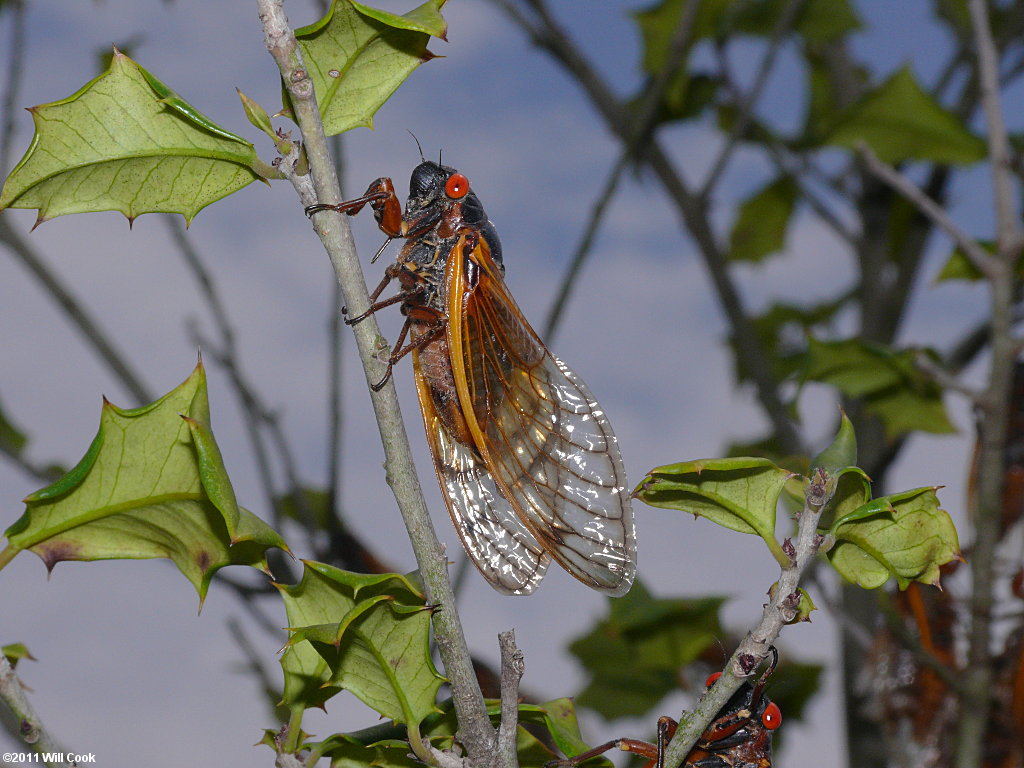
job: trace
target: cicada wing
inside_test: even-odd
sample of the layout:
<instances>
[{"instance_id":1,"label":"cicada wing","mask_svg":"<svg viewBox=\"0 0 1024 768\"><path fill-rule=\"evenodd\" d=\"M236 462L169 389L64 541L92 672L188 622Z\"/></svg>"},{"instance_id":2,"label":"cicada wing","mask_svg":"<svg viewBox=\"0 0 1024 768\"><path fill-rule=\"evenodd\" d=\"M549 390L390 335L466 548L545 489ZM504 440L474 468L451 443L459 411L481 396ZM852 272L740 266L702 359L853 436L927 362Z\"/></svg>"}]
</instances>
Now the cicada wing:
<instances>
[{"instance_id":1,"label":"cicada wing","mask_svg":"<svg viewBox=\"0 0 1024 768\"><path fill-rule=\"evenodd\" d=\"M481 461L475 447L465 445L450 433L437 413L424 376L416 375L417 392L436 473L453 523L468 556L487 581L497 590L505 594L520 595L532 593L543 577L550 562L550 558L502 495ZM418 354L414 353L414 364L419 371Z\"/></svg>"},{"instance_id":2,"label":"cicada wing","mask_svg":"<svg viewBox=\"0 0 1024 768\"><path fill-rule=\"evenodd\" d=\"M635 531L626 476L615 436L603 410L582 380L544 347L509 293L483 238L474 249L449 263L449 341L460 399L472 433L490 473L543 548L574 577L594 588L618 597L630 590L636 567Z\"/></svg>"}]
</instances>

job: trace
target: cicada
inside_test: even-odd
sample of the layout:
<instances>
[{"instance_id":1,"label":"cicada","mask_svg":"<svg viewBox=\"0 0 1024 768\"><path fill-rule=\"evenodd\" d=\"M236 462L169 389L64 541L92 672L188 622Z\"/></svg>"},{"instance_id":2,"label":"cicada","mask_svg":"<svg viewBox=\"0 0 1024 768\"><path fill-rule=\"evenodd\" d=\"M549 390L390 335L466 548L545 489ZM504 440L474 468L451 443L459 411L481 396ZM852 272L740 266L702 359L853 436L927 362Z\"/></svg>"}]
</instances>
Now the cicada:
<instances>
[{"instance_id":1,"label":"cicada","mask_svg":"<svg viewBox=\"0 0 1024 768\"><path fill-rule=\"evenodd\" d=\"M390 178L374 180L363 196L335 205L316 204L306 209L308 214L329 209L354 215L369 203L380 229L390 238L403 238L406 242L372 294L369 310L345 321L356 324L380 309L400 302L405 321L390 354L386 375L374 388L382 388L398 361L411 352L418 399L438 480L454 525L470 559L493 587L505 594L531 594L553 560L586 585L616 597L625 594L633 582L636 564L635 534L628 488L617 441L605 413L582 380L548 350L528 322L505 284L502 251L497 233L465 175L439 163L424 161L413 170L404 214ZM379 301L386 287L397 279L397 294Z\"/></svg>"},{"instance_id":2,"label":"cicada","mask_svg":"<svg viewBox=\"0 0 1024 768\"><path fill-rule=\"evenodd\" d=\"M721 709L684 760L682 768L772 768L772 735L782 722L781 709L764 694L765 685L778 664L778 652L773 646L769 648L774 659L755 683L745 682ZM676 721L667 716L658 719L657 744L626 738L613 740L573 757L548 762L544 768L574 768L589 759L616 748L639 755L650 760L643 768L664 768L665 751L678 726ZM709 676L705 684L709 689L722 673L717 672Z\"/></svg>"}]
</instances>

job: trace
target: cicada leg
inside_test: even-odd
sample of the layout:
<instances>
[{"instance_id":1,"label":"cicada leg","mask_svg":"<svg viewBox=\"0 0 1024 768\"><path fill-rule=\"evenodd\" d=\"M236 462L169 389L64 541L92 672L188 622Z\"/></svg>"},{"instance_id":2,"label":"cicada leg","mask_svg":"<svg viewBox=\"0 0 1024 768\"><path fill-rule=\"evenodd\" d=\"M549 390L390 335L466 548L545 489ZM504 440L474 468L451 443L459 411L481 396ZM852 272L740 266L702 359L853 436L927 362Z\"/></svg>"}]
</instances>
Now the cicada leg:
<instances>
[{"instance_id":1,"label":"cicada leg","mask_svg":"<svg viewBox=\"0 0 1024 768\"><path fill-rule=\"evenodd\" d=\"M401 206L390 178L383 177L371 183L363 196L337 204L318 203L304 208L307 216L321 211L332 210L349 215L357 215L368 203L372 208L379 227L391 238L401 237L402 215Z\"/></svg>"},{"instance_id":2,"label":"cicada leg","mask_svg":"<svg viewBox=\"0 0 1024 768\"><path fill-rule=\"evenodd\" d=\"M573 757L550 761L545 764L545 768L570 768L613 749L617 749L639 755L651 761L644 768L664 768L664 755L666 746L676 731L677 723L672 718L662 716L658 721L658 728L657 745L634 739L622 738L610 741Z\"/></svg>"},{"instance_id":3,"label":"cicada leg","mask_svg":"<svg viewBox=\"0 0 1024 768\"><path fill-rule=\"evenodd\" d=\"M435 339L445 331L445 323L439 320L437 324L433 326L403 347L402 346L413 320L407 318L401 330L392 352L387 362L387 367L384 377L377 383L370 386L375 391L380 391L391 377L394 365L398 363L408 353L425 346Z\"/></svg>"}]
</instances>

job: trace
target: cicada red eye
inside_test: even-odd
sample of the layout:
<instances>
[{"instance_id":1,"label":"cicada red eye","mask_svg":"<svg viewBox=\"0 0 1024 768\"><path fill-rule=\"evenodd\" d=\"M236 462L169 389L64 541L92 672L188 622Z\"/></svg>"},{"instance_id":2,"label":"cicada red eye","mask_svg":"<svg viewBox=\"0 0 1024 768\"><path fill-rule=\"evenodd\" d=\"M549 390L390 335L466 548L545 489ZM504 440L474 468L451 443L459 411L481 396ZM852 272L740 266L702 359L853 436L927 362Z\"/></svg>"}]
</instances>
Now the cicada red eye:
<instances>
[{"instance_id":1,"label":"cicada red eye","mask_svg":"<svg viewBox=\"0 0 1024 768\"><path fill-rule=\"evenodd\" d=\"M721 676L723 672L715 672L708 676L705 685L709 689Z\"/></svg>"},{"instance_id":2,"label":"cicada red eye","mask_svg":"<svg viewBox=\"0 0 1024 768\"><path fill-rule=\"evenodd\" d=\"M777 704L770 701L761 716L762 723L767 730L775 730L781 725L782 719L781 711Z\"/></svg>"},{"instance_id":3,"label":"cicada red eye","mask_svg":"<svg viewBox=\"0 0 1024 768\"><path fill-rule=\"evenodd\" d=\"M467 177L460 173L454 173L448 179L445 185L445 191L448 197L454 199L461 199L469 192L469 181Z\"/></svg>"}]
</instances>

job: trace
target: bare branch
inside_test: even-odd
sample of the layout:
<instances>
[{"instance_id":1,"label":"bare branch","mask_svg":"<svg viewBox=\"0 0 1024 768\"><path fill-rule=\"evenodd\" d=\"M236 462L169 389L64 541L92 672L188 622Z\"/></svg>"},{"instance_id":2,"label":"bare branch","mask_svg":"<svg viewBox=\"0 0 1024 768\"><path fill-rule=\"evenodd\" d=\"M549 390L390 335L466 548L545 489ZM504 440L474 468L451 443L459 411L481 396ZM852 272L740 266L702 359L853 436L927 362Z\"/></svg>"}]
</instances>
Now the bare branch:
<instances>
[{"instance_id":1,"label":"bare branch","mask_svg":"<svg viewBox=\"0 0 1024 768\"><path fill-rule=\"evenodd\" d=\"M92 318L88 311L40 257L21 237L11 225L9 217L0 217L0 242L6 243L11 251L34 276L62 309L72 324L76 326L87 342L99 355L125 388L140 405L151 402L155 399L128 362L116 349L113 343Z\"/></svg>"},{"instance_id":2,"label":"bare branch","mask_svg":"<svg viewBox=\"0 0 1024 768\"><path fill-rule=\"evenodd\" d=\"M514 766L518 764L516 747L517 741L519 685L525 669L523 654L516 646L514 629L498 634L501 656L501 719L498 731L498 753L506 766Z\"/></svg>"},{"instance_id":3,"label":"bare branch","mask_svg":"<svg viewBox=\"0 0 1024 768\"><path fill-rule=\"evenodd\" d=\"M947 211L932 199L909 178L878 158L876 154L863 142L858 148L859 154L872 174L883 182L899 192L938 227L947 233L977 269L990 278L994 275L992 257L952 220Z\"/></svg>"}]
</instances>

